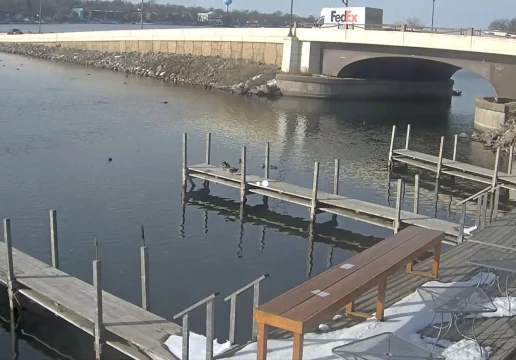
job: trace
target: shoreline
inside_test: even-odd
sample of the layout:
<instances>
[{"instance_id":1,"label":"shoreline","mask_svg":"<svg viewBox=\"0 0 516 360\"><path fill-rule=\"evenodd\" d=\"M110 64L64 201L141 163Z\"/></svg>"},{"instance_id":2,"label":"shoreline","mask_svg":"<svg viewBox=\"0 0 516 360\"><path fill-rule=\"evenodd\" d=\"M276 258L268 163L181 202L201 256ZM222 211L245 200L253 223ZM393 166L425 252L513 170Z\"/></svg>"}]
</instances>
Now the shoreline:
<instances>
[{"instance_id":1,"label":"shoreline","mask_svg":"<svg viewBox=\"0 0 516 360\"><path fill-rule=\"evenodd\" d=\"M203 56L194 56L190 54L103 52L63 48L59 45L53 46L13 43L0 43L0 53L6 53L60 62L70 63L125 73L145 77L153 78L175 84L189 85L211 90L215 89L242 95L276 98L282 95L277 87L275 77L281 71L277 66L258 63L249 60L227 59L219 57Z\"/></svg>"}]
</instances>

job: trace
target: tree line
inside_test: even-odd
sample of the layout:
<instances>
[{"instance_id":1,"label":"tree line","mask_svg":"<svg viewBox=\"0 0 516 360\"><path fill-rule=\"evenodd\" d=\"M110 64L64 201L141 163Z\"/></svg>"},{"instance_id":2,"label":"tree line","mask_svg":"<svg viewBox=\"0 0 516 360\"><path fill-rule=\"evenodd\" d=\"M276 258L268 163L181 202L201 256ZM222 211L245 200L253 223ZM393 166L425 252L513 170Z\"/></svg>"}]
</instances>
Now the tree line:
<instances>
[{"instance_id":1,"label":"tree line","mask_svg":"<svg viewBox=\"0 0 516 360\"><path fill-rule=\"evenodd\" d=\"M50 18L54 20L64 20L73 15L72 8L83 8L87 11L97 10L116 11L120 11L125 13L127 19L137 16L141 3L134 4L128 1L122 0L113 0L109 1L95 0L42 0L43 17ZM197 13L201 13L213 11L222 16L227 16L225 10L220 8L187 7L182 5L170 4L159 4L154 0L146 0L144 3L144 13L148 14L148 20L159 21L169 21L187 17L193 19L197 20ZM252 23L268 26L283 26L290 23L290 14L279 11L271 13L261 13L255 10L230 10L230 16L233 21L241 24ZM28 18L37 18L39 11L40 0L0 0L0 11L12 14L20 14ZM318 20L313 16L305 17L294 15L294 20L299 22L314 23Z\"/></svg>"},{"instance_id":2,"label":"tree line","mask_svg":"<svg viewBox=\"0 0 516 360\"><path fill-rule=\"evenodd\" d=\"M512 33L516 33L516 16L515 18L509 19L508 18L504 19L498 19L491 22L489 26L489 30L497 30L499 31Z\"/></svg>"}]
</instances>

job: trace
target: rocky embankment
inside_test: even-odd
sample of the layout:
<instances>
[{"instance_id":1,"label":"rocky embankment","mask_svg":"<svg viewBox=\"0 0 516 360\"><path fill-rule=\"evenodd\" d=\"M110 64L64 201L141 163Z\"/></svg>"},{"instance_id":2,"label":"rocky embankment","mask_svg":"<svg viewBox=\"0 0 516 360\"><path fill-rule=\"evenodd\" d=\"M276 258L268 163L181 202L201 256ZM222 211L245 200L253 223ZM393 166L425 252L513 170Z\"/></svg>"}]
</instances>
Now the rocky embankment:
<instances>
[{"instance_id":1,"label":"rocky embankment","mask_svg":"<svg viewBox=\"0 0 516 360\"><path fill-rule=\"evenodd\" d=\"M246 60L228 59L217 57L194 56L187 54L139 53L120 53L88 51L64 48L60 46L51 47L31 44L0 43L0 52L3 52L51 60L55 61L72 63L158 79L176 84L181 84L199 86L209 89L218 89L240 94L272 97L281 96L280 92L276 85L275 76L280 70L277 66L262 64Z\"/></svg>"},{"instance_id":2,"label":"rocky embankment","mask_svg":"<svg viewBox=\"0 0 516 360\"><path fill-rule=\"evenodd\" d=\"M475 141L482 142L485 147L493 151L500 147L502 151L508 152L511 145L516 145L516 113L513 113L505 124L504 129L497 131L490 131L482 133L475 132L471 135L471 139ZM467 134L462 134L461 133L462 137L467 137Z\"/></svg>"}]
</instances>

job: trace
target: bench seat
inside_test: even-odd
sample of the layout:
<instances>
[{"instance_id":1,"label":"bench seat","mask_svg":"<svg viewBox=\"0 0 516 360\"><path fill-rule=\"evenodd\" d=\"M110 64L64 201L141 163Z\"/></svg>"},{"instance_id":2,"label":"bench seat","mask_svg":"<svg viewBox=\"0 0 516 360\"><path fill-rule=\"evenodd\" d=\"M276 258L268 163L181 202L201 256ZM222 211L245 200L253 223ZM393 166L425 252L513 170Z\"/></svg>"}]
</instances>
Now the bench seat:
<instances>
[{"instance_id":1,"label":"bench seat","mask_svg":"<svg viewBox=\"0 0 516 360\"><path fill-rule=\"evenodd\" d=\"M408 272L437 279L439 265L441 244L444 239L445 233L441 231L431 230L414 227L408 227L374 246L317 276L261 306L254 311L254 317L258 327L257 338L257 360L266 360L266 349L268 326L276 327L293 333L294 348L293 359L302 360L303 334L313 329L345 307L348 315L369 316L355 311L353 305L355 300L370 289L378 285L378 296L376 310L376 317L382 321L384 317L384 306L387 278L404 266ZM412 268L414 261L430 250L434 250L434 256L431 273L414 272Z\"/></svg>"}]
</instances>

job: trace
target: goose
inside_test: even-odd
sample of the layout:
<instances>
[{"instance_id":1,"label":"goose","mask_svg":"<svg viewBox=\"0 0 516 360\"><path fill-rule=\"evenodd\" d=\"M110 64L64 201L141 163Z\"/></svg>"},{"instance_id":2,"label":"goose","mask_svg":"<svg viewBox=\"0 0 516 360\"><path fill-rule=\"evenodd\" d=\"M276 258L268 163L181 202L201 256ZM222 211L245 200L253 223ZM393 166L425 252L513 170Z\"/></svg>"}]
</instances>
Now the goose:
<instances>
[{"instance_id":1,"label":"goose","mask_svg":"<svg viewBox=\"0 0 516 360\"><path fill-rule=\"evenodd\" d=\"M270 165L270 169L274 170L278 169L277 166L273 165Z\"/></svg>"},{"instance_id":2,"label":"goose","mask_svg":"<svg viewBox=\"0 0 516 360\"><path fill-rule=\"evenodd\" d=\"M227 170L231 173L235 173L238 172L238 169L233 167L229 167Z\"/></svg>"},{"instance_id":3,"label":"goose","mask_svg":"<svg viewBox=\"0 0 516 360\"><path fill-rule=\"evenodd\" d=\"M108 158L108 163L112 162L114 160L111 158L112 157Z\"/></svg>"}]
</instances>

